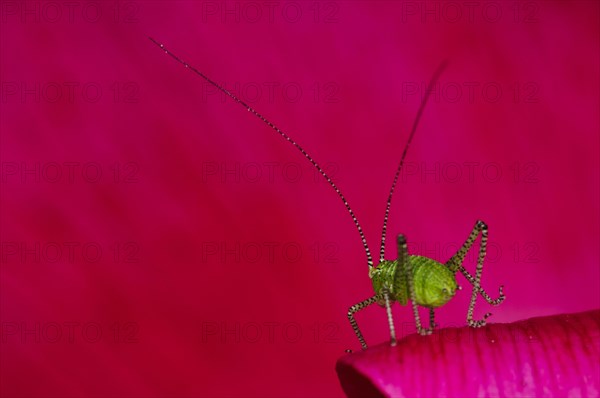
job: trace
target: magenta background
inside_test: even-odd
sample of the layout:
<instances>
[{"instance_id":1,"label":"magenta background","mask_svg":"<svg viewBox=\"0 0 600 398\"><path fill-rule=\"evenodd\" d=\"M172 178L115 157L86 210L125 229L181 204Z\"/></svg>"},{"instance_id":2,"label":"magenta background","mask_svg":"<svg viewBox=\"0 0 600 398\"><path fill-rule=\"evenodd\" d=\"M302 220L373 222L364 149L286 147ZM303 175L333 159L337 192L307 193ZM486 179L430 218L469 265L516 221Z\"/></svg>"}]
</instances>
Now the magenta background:
<instances>
[{"instance_id":1,"label":"magenta background","mask_svg":"<svg viewBox=\"0 0 600 398\"><path fill-rule=\"evenodd\" d=\"M502 255L485 266L483 284L493 295L502 283L508 300L493 311L495 323L599 307L599 151L598 128L599 12L597 2L539 3L536 23L513 22L512 5L502 3L503 16L498 23L485 22L477 12L474 23L424 22L413 16L401 23L402 3L338 2L337 23L314 22L310 3L297 3L306 15L297 23L286 22L278 13L274 23L223 22L211 16L202 21L202 2L138 2L135 23L115 22L109 17L88 24L77 13L74 22L36 22L2 14L1 82L98 82L104 91L99 101L21 102L17 96L2 101L1 162L98 162L108 177L111 164L133 162L140 166L136 184L114 183L107 177L99 183L23 183L8 174L1 186L1 242L98 242L104 250L101 262L70 261L21 263L13 257L3 258L0 276L1 322L9 323L97 322L106 334L100 342L36 342L5 334L0 345L1 396L342 396L333 365L346 348L359 346L345 317L348 307L372 294L359 237L340 200L326 183L317 182L302 155L232 101L201 100L202 81L161 52L146 38L149 34L219 82L299 82L304 94L298 102L262 99L252 104L298 141L319 162L337 164L336 180L360 219L375 257L388 188L419 104L417 95L402 101L402 82L427 82L442 58L452 60L440 82L497 82L504 91L499 101L432 101L428 105L408 157L408 162L496 162L507 176L513 163L538 165L537 183L518 183L506 177L499 182L422 183L415 177L400 185L391 212L389 234L406 233L409 242L462 242L478 217L490 225L490 237ZM222 183L215 178L202 182L202 162L303 164L305 176L298 182ZM295 242L304 250L300 261L227 261L202 261L202 243ZM202 325L207 323L300 325L303 337L296 343L276 332L273 341L220 341L220 334L201 341ZM372 308L357 317L370 344L386 340L384 311ZM463 324L469 299L465 293L437 313L442 326ZM139 263L116 263L110 256L112 243L130 241L140 246ZM138 103L114 102L110 84L131 81L139 87ZM514 102L511 89L514 83L536 82L540 89L537 103ZM136 342L114 343L109 326L115 322L139 325ZM311 89L315 83L337 83L339 103L314 102ZM311 245L337 244L336 264L312 258ZM397 327L412 321L409 309L395 308ZM475 310L479 316L490 309L481 300ZM521 253L531 247L539 249L532 257ZM114 3L103 3L102 12L110 13ZM315 323L322 332L314 339ZM521 252L515 260L515 244Z\"/></svg>"}]
</instances>

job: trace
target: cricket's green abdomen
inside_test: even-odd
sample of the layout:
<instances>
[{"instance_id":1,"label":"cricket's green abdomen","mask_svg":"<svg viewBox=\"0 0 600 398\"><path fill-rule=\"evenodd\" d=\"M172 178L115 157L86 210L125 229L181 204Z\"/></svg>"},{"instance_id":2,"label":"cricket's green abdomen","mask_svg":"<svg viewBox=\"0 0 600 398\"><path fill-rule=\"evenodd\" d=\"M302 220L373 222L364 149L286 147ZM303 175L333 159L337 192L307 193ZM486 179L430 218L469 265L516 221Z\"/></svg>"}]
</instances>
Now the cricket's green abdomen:
<instances>
[{"instance_id":1,"label":"cricket's green abdomen","mask_svg":"<svg viewBox=\"0 0 600 398\"><path fill-rule=\"evenodd\" d=\"M454 273L446 266L432 259L421 256L410 255L408 258L412 265L415 294L415 302L421 306L433 308L440 307L449 301L454 295L457 288L457 285ZM407 303L409 297L408 286L405 271L399 267L398 261L386 261L379 264L377 268L373 270L372 277L373 286L376 293L381 293L384 286L388 287L393 298L403 305Z\"/></svg>"},{"instance_id":2,"label":"cricket's green abdomen","mask_svg":"<svg viewBox=\"0 0 600 398\"><path fill-rule=\"evenodd\" d=\"M410 255L409 258L413 267L415 294L415 300L418 305L433 308L439 307L447 303L454 295L457 288L457 284L454 273L447 266L427 257Z\"/></svg>"}]
</instances>

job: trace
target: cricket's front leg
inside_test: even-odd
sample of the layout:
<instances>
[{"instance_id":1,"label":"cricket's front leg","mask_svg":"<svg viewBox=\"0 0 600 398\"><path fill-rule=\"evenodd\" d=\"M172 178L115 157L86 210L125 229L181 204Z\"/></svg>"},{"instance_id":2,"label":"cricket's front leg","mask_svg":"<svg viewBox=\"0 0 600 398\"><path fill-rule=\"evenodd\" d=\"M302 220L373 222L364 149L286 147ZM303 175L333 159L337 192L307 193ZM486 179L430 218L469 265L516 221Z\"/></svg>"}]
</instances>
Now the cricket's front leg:
<instances>
[{"instance_id":1,"label":"cricket's front leg","mask_svg":"<svg viewBox=\"0 0 600 398\"><path fill-rule=\"evenodd\" d=\"M500 295L498 299L494 300L481 288L481 279L483 264L485 258L488 238L488 227L484 222L479 220L476 223L471 233L459 251L445 264L451 269L455 271L460 270L461 272L473 286L473 290L467 315L467 322L470 327L483 327L486 323L486 319L492 314L487 312L481 320L474 320L473 317L474 308L477 296L480 293L489 304L498 305L505 299L502 286L499 287ZM471 248L474 242L477 238L481 233L481 238L479 254L477 264L475 277L471 276L466 269L462 265L466 254Z\"/></svg>"},{"instance_id":2,"label":"cricket's front leg","mask_svg":"<svg viewBox=\"0 0 600 398\"><path fill-rule=\"evenodd\" d=\"M432 308L430 312L430 328L422 328L421 322L416 302L414 283L414 276L411 263L408 259L407 245L404 235L400 234L397 236L398 252L398 258L399 270L405 279L408 287L409 297L413 311L417 332L421 335L429 335L432 333L434 326L434 314Z\"/></svg>"},{"instance_id":3,"label":"cricket's front leg","mask_svg":"<svg viewBox=\"0 0 600 398\"><path fill-rule=\"evenodd\" d=\"M367 345L362 334L354 317L355 313L363 309L380 300L383 296L379 294L352 306L349 309L347 315L351 325L363 349L367 349Z\"/></svg>"}]
</instances>

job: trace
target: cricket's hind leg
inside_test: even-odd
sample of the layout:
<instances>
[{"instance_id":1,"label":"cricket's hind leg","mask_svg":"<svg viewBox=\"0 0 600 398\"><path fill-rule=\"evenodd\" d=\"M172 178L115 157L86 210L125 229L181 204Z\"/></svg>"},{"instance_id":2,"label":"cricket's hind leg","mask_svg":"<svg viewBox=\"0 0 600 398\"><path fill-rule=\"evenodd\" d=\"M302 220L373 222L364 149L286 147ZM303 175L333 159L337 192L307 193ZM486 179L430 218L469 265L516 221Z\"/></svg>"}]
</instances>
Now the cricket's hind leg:
<instances>
[{"instance_id":1,"label":"cricket's hind leg","mask_svg":"<svg viewBox=\"0 0 600 398\"><path fill-rule=\"evenodd\" d=\"M458 251L446 264L453 271L459 270L465 277L473 287L473 289L467 316L467 322L470 327L483 327L486 323L486 319L492 314L487 312L481 320L473 320L473 314L477 296L479 293L489 303L493 305L498 305L504 301L505 297L503 293L503 285L499 289L499 297L493 300L481 287L481 279L484 259L486 254L488 235L488 226L482 221L478 220L469 236L463 245ZM475 278L464 268L463 264L466 253L470 250L477 238L481 233L481 238L479 254L477 264Z\"/></svg>"}]
</instances>

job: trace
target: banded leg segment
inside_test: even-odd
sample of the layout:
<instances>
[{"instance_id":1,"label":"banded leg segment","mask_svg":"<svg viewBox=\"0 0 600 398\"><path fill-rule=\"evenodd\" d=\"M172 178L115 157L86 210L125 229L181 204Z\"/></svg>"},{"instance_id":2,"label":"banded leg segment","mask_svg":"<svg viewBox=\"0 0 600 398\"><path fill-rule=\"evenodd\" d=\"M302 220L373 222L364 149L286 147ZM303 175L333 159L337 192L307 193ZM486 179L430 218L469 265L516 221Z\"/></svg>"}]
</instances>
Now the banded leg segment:
<instances>
[{"instance_id":1,"label":"banded leg segment","mask_svg":"<svg viewBox=\"0 0 600 398\"><path fill-rule=\"evenodd\" d=\"M429 316L430 320L430 330L433 331L436 326L437 326L435 322L435 316L434 309L432 308L430 308Z\"/></svg>"},{"instance_id":2,"label":"banded leg segment","mask_svg":"<svg viewBox=\"0 0 600 398\"><path fill-rule=\"evenodd\" d=\"M390 295L388 290L386 289L383 293L388 320L390 331L390 342L391 346L395 346L397 341L396 338L395 329L391 310L390 299Z\"/></svg>"},{"instance_id":3,"label":"banded leg segment","mask_svg":"<svg viewBox=\"0 0 600 398\"><path fill-rule=\"evenodd\" d=\"M478 220L466 241L459 250L446 264L452 271L460 270L461 272L473 286L473 290L467 315L467 322L470 327L483 327L486 323L486 319L492 314L487 312L481 320L473 320L473 313L477 295L481 294L488 303L495 305L500 304L505 298L502 291L502 287L500 287L500 295L498 299L494 300L481 288L481 279L483 264L485 258L488 238L488 226L482 221ZM462 266L466 254L471 248L476 239L481 233L481 239L475 277L469 274L467 270Z\"/></svg>"},{"instance_id":4,"label":"banded leg segment","mask_svg":"<svg viewBox=\"0 0 600 398\"><path fill-rule=\"evenodd\" d=\"M477 221L475 226L464 244L459 250L446 264L451 270L455 272L458 270L464 275L471 285L475 286L476 280L462 265L467 252L470 250L480 231L485 231L485 237L482 235L482 249L487 242L487 225L481 221ZM499 297L496 299L492 299L486 291L479 287L478 292L489 304L498 305L505 299L503 292L503 286L501 285L499 289ZM486 242L484 245L484 238ZM480 256L481 254L481 248L480 250Z\"/></svg>"},{"instance_id":5,"label":"banded leg segment","mask_svg":"<svg viewBox=\"0 0 600 398\"><path fill-rule=\"evenodd\" d=\"M503 290L503 285L500 285L499 290L499 297L496 299L492 299L489 295L484 289L480 287L478 293L490 304L496 306L500 304L504 301L505 297ZM471 285L475 286L475 278L461 265L459 268L460 272L464 275Z\"/></svg>"},{"instance_id":6,"label":"banded leg segment","mask_svg":"<svg viewBox=\"0 0 600 398\"><path fill-rule=\"evenodd\" d=\"M401 272L407 283L409 294L409 298L413 311L417 331L421 335L428 335L432 333L434 326L434 319L433 308L430 312L430 327L426 329L422 327L420 317L416 303L414 281L414 275L412 265L408 259L408 254L406 240L403 234L399 234L397 237L398 253L398 262Z\"/></svg>"},{"instance_id":7,"label":"banded leg segment","mask_svg":"<svg viewBox=\"0 0 600 398\"><path fill-rule=\"evenodd\" d=\"M380 300L384 296L380 295L376 295L368 299L361 302L350 307L347 315L351 325L356 335L360 342L363 349L367 349L367 345L355 319L354 316L355 313L363 309Z\"/></svg>"}]
</instances>

